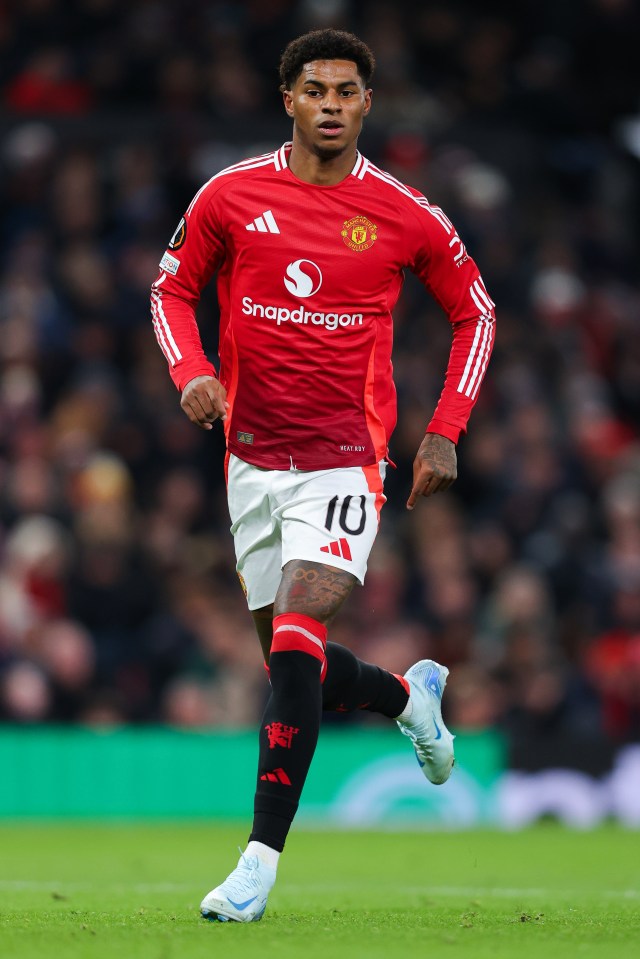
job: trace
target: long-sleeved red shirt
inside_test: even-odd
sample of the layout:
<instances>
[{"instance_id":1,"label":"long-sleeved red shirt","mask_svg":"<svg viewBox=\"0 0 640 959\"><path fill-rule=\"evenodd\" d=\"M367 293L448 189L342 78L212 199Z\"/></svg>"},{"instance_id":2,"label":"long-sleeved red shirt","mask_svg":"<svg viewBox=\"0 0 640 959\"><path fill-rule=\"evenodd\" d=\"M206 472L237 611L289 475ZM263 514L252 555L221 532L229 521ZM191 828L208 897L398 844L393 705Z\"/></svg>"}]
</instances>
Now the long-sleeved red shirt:
<instances>
[{"instance_id":1,"label":"long-sleeved red shirt","mask_svg":"<svg viewBox=\"0 0 640 959\"><path fill-rule=\"evenodd\" d=\"M476 267L447 216L419 193L373 165L359 153L352 172L336 186L318 186L297 179L287 165L290 143L275 152L243 161L216 174L196 194L164 254L152 293L152 313L156 337L169 363L172 379L180 390L195 376L215 373L203 350L194 315L201 291L216 271L220 312L219 373L230 406L225 424L228 450L247 462L266 468L311 470L371 464L385 457L396 420L396 394L392 374L393 309L398 299L406 267L418 276L444 310L453 328L453 340L442 394L428 429L456 441L465 429L492 351L495 325L494 307Z\"/></svg>"}]
</instances>

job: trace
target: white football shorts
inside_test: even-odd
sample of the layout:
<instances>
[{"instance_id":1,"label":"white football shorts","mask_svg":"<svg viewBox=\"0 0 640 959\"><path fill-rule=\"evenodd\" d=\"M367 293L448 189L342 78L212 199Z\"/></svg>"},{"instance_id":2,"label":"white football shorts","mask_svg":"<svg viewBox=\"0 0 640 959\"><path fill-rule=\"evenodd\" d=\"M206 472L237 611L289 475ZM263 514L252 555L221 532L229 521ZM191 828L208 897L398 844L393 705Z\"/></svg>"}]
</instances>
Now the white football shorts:
<instances>
[{"instance_id":1,"label":"white football shorts","mask_svg":"<svg viewBox=\"0 0 640 959\"><path fill-rule=\"evenodd\" d=\"M319 562L348 571L363 584L369 555L378 530L381 507L386 500L383 491L386 462L364 467L351 467L312 471L262 469L230 455L228 467L228 501L237 560L237 571L251 611L273 603L280 583L283 568L291 559Z\"/></svg>"}]
</instances>

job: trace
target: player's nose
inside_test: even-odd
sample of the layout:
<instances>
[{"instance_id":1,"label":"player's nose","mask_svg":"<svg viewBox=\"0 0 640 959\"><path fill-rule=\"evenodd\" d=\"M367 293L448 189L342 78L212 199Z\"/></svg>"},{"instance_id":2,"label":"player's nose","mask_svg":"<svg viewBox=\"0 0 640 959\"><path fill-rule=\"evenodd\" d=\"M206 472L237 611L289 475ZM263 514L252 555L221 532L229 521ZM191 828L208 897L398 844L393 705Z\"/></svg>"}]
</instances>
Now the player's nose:
<instances>
[{"instance_id":1,"label":"player's nose","mask_svg":"<svg viewBox=\"0 0 640 959\"><path fill-rule=\"evenodd\" d=\"M328 91L325 96L322 104L323 112L327 112L331 113L341 111L341 103L340 99L335 91Z\"/></svg>"}]
</instances>

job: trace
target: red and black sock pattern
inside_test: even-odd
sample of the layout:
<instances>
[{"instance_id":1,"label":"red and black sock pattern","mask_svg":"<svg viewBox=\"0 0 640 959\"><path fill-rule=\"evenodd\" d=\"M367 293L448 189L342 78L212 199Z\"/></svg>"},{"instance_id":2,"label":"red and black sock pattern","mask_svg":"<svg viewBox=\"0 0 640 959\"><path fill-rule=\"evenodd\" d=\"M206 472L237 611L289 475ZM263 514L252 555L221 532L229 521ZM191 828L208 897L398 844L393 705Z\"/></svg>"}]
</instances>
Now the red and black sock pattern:
<instances>
[{"instance_id":1,"label":"red and black sock pattern","mask_svg":"<svg viewBox=\"0 0 640 959\"><path fill-rule=\"evenodd\" d=\"M284 614L273 618L274 636L270 657L270 675L272 691L261 723L257 787L254 806L254 822L250 839L262 842L281 852L292 821L296 813L301 793L316 746L322 714L322 678L326 670L326 628L316 620L302 614Z\"/></svg>"},{"instance_id":2,"label":"red and black sock pattern","mask_svg":"<svg viewBox=\"0 0 640 959\"><path fill-rule=\"evenodd\" d=\"M323 710L348 712L358 709L363 709L393 718L399 716L406 706L409 698L409 685L403 677L391 673L377 666L360 660L348 649L335 643L328 643L326 648L327 674L322 690L323 698Z\"/></svg>"}]
</instances>

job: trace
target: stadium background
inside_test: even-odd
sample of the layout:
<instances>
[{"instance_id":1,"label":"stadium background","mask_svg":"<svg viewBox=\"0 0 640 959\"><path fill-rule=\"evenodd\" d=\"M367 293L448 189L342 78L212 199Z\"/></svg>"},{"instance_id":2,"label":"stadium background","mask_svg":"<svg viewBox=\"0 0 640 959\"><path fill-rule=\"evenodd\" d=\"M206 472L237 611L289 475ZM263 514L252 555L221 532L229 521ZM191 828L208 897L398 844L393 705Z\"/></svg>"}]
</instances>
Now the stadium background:
<instances>
[{"instance_id":1,"label":"stadium background","mask_svg":"<svg viewBox=\"0 0 640 959\"><path fill-rule=\"evenodd\" d=\"M238 743L260 714L266 686L252 627L237 584L224 495L220 430L204 435L185 419L151 328L147 293L165 244L198 185L225 165L279 145L291 132L277 89L277 58L288 40L306 29L329 25L351 28L371 44L377 58L373 112L361 141L364 154L444 207L480 267L497 306L499 335L487 380L459 453L460 477L454 489L405 514L414 451L439 391L451 339L448 325L428 296L409 278L396 315L395 366L400 408L383 522L365 587L355 593L331 632L360 655L399 671L426 655L452 666L446 717L471 759L485 750L475 785L506 766L513 790L552 769L574 770L552 788L556 812L562 790L577 789L584 823L617 809L627 822L640 823L640 293L638 280L640 15L632 0L576 0L481 4L288 0L237 3L155 0L24 0L0 3L0 700L3 812L47 813L32 800L45 768L50 798L65 755L90 759L100 744L116 744L100 782L103 790L137 735L148 749L162 726L167 736L154 754L165 775L194 744ZM387 777L385 732L371 717L357 715L342 732L329 717L325 742L366 754L366 741L383 745L380 774ZM199 312L205 346L215 355L215 301L209 290ZM129 805L116 795L108 809L129 813L140 785L133 756ZM195 813L214 812L215 772ZM617 800L604 801L594 786L604 783ZM58 811L89 812L62 799Z\"/></svg>"}]
</instances>

